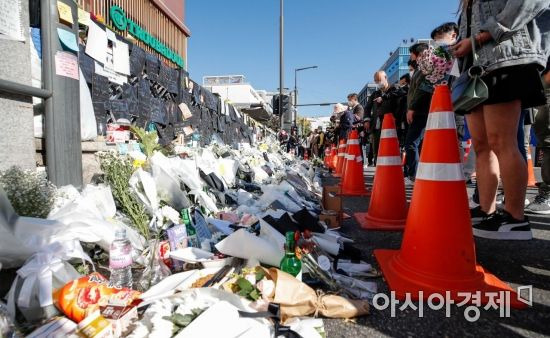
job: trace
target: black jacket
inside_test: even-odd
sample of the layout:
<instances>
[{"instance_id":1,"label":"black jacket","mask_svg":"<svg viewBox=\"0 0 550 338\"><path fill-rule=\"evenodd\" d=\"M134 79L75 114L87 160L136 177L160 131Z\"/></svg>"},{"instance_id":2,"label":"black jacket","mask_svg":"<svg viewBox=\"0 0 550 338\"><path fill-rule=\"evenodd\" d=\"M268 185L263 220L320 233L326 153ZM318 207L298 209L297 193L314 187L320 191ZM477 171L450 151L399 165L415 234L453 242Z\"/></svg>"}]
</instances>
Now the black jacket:
<instances>
[{"instance_id":1,"label":"black jacket","mask_svg":"<svg viewBox=\"0 0 550 338\"><path fill-rule=\"evenodd\" d=\"M407 95L403 89L396 86L390 86L386 91L378 90L372 93L367 102L364 121L371 121L371 130L376 129L377 121L380 118L379 130L381 128L381 124L384 114L392 113L395 114L398 109L399 99ZM378 103L373 101L379 97L382 97L382 102Z\"/></svg>"},{"instance_id":2,"label":"black jacket","mask_svg":"<svg viewBox=\"0 0 550 338\"><path fill-rule=\"evenodd\" d=\"M348 136L349 131L351 131L354 121L354 116L352 111L351 110L347 110L341 115L340 119L339 128L340 128L339 133L339 138L342 139L347 139L347 134Z\"/></svg>"},{"instance_id":3,"label":"black jacket","mask_svg":"<svg viewBox=\"0 0 550 338\"><path fill-rule=\"evenodd\" d=\"M414 115L428 115L433 91L433 86L430 85L425 78L425 75L418 69L413 75L407 97L407 101L408 109L414 111Z\"/></svg>"}]
</instances>

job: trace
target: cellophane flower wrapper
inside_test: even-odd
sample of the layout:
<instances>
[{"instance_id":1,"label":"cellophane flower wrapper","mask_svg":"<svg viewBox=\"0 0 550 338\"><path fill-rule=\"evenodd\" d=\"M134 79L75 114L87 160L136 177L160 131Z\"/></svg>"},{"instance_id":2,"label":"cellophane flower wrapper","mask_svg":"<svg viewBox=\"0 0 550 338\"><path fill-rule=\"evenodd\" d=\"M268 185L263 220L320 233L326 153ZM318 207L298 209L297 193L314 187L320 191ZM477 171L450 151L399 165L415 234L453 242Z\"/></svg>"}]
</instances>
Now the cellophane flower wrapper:
<instances>
[{"instance_id":1,"label":"cellophane flower wrapper","mask_svg":"<svg viewBox=\"0 0 550 338\"><path fill-rule=\"evenodd\" d=\"M369 312L369 303L365 300L351 300L344 297L332 294L325 294L317 292L307 285L289 274L275 268L264 269L265 275L275 283L275 294L268 300L272 303L281 305L281 318L283 322L293 317L310 316L315 316L319 315L330 318L352 318L368 314Z\"/></svg>"},{"instance_id":2,"label":"cellophane flower wrapper","mask_svg":"<svg viewBox=\"0 0 550 338\"><path fill-rule=\"evenodd\" d=\"M433 85L442 83L447 80L453 65L453 58L446 46L442 46L435 48L431 45L429 48L421 53L418 59L418 65L419 69L425 76L428 82Z\"/></svg>"}]
</instances>

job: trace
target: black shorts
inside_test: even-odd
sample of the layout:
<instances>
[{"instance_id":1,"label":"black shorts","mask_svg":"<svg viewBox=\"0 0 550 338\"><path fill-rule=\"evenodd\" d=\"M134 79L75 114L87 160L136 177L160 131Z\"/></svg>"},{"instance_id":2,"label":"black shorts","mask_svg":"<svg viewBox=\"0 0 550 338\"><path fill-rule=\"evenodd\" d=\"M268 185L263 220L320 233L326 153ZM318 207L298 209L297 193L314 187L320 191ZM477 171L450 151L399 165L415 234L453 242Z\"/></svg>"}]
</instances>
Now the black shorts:
<instances>
[{"instance_id":1,"label":"black shorts","mask_svg":"<svg viewBox=\"0 0 550 338\"><path fill-rule=\"evenodd\" d=\"M539 69L540 66L536 64L521 65L502 68L492 71L482 77L483 81L487 84L489 92L489 98L482 105L496 104L509 102L517 100L521 100L522 109L532 108L546 104L546 99Z\"/></svg>"}]
</instances>

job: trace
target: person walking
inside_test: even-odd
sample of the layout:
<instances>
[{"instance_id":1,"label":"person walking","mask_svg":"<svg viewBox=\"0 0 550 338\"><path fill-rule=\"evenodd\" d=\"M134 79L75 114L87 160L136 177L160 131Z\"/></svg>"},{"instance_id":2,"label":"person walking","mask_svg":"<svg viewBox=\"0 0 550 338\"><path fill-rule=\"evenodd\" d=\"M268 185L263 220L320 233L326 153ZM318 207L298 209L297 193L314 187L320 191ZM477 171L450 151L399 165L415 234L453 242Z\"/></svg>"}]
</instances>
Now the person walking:
<instances>
[{"instance_id":1,"label":"person walking","mask_svg":"<svg viewBox=\"0 0 550 338\"><path fill-rule=\"evenodd\" d=\"M471 66L481 66L484 70L483 81L487 84L489 91L489 98L466 115L476 155L476 168L480 202L477 212L483 219L472 227L475 236L492 239L511 240L527 240L533 238L528 219L524 216L525 198L527 183L527 165L520 152L517 138L509 136L517 133L522 109L544 105L546 100L540 74L547 64L547 52L542 48L540 24L548 25L540 15L549 9L550 0L526 0L522 1L500 0L493 0L489 7L487 0L460 0L460 20L459 27L461 39L453 48L454 55L462 59L461 73L467 72ZM496 210L496 197L500 171L506 202L503 210ZM476 44L477 58L474 63L472 53L472 42Z\"/></svg>"},{"instance_id":2,"label":"person walking","mask_svg":"<svg viewBox=\"0 0 550 338\"><path fill-rule=\"evenodd\" d=\"M322 127L318 127L317 131L319 136L318 145L318 156L319 158L324 159L325 141L325 134L323 131Z\"/></svg>"},{"instance_id":3,"label":"person walking","mask_svg":"<svg viewBox=\"0 0 550 338\"><path fill-rule=\"evenodd\" d=\"M415 180L417 167L419 160L419 147L422 140L427 122L430 104L433 91L433 86L427 84L425 76L421 71L417 69L417 60L422 52L430 47L424 43L418 43L413 45L409 48L411 64L415 70L411 79L411 82L407 97L407 104L408 110L406 116L406 120L408 124L408 129L404 144L406 155L406 162L404 168L405 184L409 186L413 185Z\"/></svg>"}]
</instances>

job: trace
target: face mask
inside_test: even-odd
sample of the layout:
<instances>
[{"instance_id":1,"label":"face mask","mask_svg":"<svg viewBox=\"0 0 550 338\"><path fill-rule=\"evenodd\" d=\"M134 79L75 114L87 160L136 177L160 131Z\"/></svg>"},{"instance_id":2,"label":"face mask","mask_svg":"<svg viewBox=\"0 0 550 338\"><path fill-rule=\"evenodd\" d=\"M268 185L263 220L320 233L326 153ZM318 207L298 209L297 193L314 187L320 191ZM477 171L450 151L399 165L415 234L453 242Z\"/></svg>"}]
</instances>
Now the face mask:
<instances>
[{"instance_id":1,"label":"face mask","mask_svg":"<svg viewBox=\"0 0 550 338\"><path fill-rule=\"evenodd\" d=\"M352 101L348 101L348 106L350 107L354 107L354 103Z\"/></svg>"},{"instance_id":2,"label":"face mask","mask_svg":"<svg viewBox=\"0 0 550 338\"><path fill-rule=\"evenodd\" d=\"M414 73L414 71L410 71L409 74L411 78L413 77Z\"/></svg>"}]
</instances>

